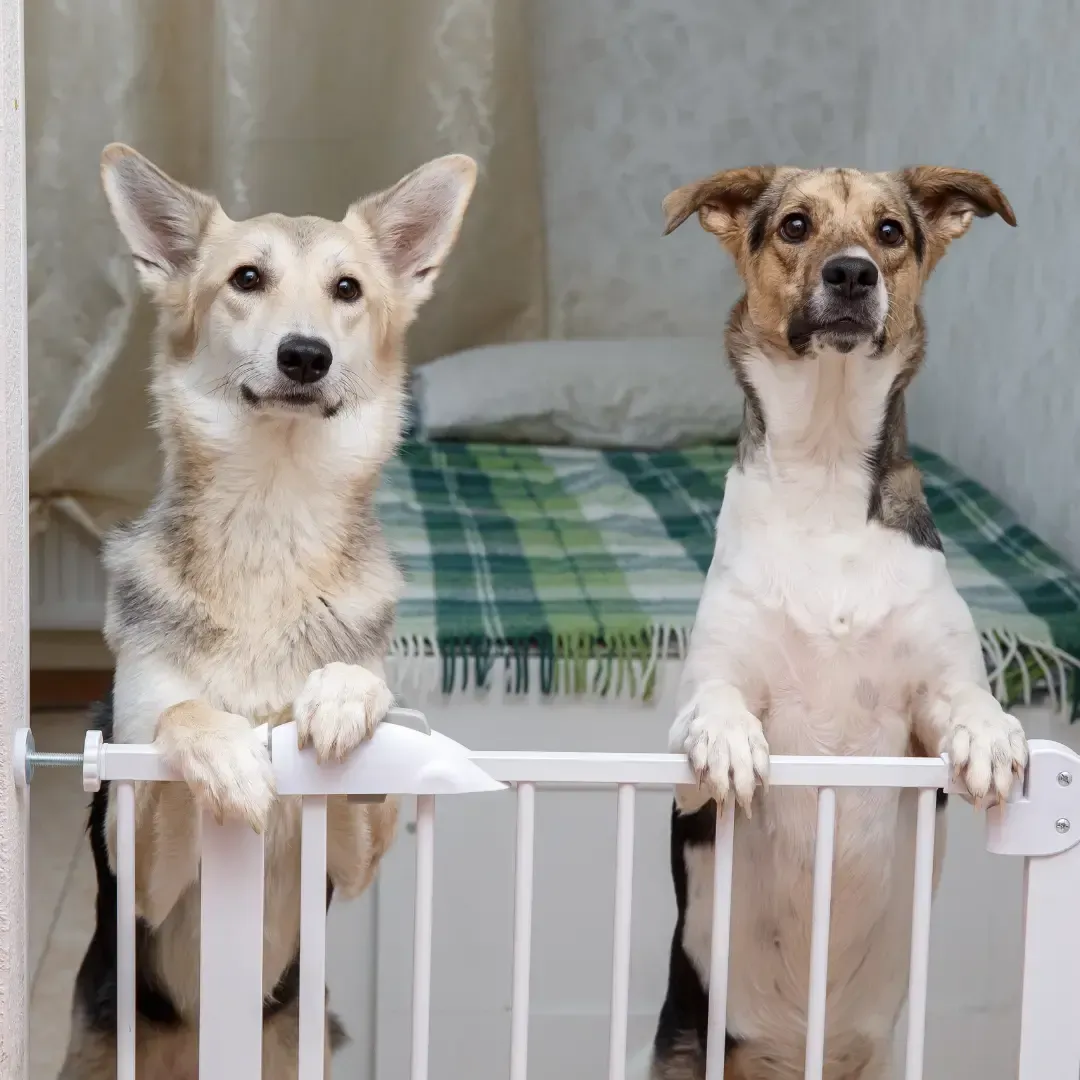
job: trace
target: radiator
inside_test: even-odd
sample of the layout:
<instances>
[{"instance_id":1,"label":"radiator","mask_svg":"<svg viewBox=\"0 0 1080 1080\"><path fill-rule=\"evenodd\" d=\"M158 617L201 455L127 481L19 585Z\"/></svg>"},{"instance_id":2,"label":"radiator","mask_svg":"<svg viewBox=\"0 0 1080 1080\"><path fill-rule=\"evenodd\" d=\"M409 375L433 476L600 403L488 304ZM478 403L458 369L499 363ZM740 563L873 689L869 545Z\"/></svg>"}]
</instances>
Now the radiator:
<instances>
[{"instance_id":1,"label":"radiator","mask_svg":"<svg viewBox=\"0 0 1080 1080\"><path fill-rule=\"evenodd\" d=\"M30 547L29 572L30 625L31 631L100 631L104 617L105 593L105 577L100 563L97 543L81 529L65 519L54 518L46 530L32 539Z\"/></svg>"}]
</instances>

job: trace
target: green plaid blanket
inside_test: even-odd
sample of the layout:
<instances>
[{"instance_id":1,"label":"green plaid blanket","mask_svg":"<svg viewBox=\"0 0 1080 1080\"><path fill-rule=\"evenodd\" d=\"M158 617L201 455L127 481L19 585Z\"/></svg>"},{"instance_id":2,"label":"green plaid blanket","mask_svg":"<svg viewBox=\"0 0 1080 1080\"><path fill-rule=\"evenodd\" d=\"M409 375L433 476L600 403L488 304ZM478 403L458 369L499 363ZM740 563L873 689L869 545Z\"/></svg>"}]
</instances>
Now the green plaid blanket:
<instances>
[{"instance_id":1,"label":"green plaid blanket","mask_svg":"<svg viewBox=\"0 0 1080 1080\"><path fill-rule=\"evenodd\" d=\"M399 609L391 663L437 663L443 692L487 686L497 665L512 691L527 692L537 656L542 693L650 693L657 660L684 653L713 549L714 525L734 451L730 446L650 453L504 445L409 443L386 471L378 506L389 542L406 572L407 587ZM1028 699L1039 693L1070 697L1080 654L1080 577L987 491L930 452L915 451L953 578L974 613L994 686L1004 700Z\"/></svg>"}]
</instances>

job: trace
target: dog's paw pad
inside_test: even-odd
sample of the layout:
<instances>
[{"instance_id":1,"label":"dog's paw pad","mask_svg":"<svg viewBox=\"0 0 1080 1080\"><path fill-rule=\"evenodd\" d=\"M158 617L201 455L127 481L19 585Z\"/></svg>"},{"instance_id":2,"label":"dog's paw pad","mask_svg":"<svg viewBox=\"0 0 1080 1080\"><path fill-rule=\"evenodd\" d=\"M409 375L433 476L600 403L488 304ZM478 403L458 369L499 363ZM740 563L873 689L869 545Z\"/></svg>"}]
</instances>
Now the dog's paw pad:
<instances>
[{"instance_id":1,"label":"dog's paw pad","mask_svg":"<svg viewBox=\"0 0 1080 1080\"><path fill-rule=\"evenodd\" d=\"M293 710L299 746L313 745L320 762L341 760L372 735L393 704L393 695L383 679L359 665L333 663L311 673L294 705Z\"/></svg>"}]
</instances>

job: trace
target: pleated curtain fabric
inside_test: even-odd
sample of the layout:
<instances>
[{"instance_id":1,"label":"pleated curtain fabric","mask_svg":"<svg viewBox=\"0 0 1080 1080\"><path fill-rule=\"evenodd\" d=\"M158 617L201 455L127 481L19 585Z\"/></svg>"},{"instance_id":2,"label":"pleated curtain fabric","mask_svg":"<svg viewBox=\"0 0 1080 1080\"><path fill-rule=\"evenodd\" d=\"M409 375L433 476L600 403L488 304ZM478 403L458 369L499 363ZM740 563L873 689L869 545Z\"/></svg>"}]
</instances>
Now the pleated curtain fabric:
<instances>
[{"instance_id":1,"label":"pleated curtain fabric","mask_svg":"<svg viewBox=\"0 0 1080 1080\"><path fill-rule=\"evenodd\" d=\"M480 162L480 180L459 245L432 301L409 339L410 360L418 364L449 351L492 342L545 336L545 259L539 154L524 0L126 0L75 4L62 0L37 0L26 5L30 370L31 504L36 528L59 509L97 532L139 511L152 496L160 464L147 401L151 316L111 217L98 182L99 151L111 140L129 142L181 180L216 193L230 217L244 217L272 210L341 218L349 204L440 153L467 152Z\"/></svg>"}]
</instances>

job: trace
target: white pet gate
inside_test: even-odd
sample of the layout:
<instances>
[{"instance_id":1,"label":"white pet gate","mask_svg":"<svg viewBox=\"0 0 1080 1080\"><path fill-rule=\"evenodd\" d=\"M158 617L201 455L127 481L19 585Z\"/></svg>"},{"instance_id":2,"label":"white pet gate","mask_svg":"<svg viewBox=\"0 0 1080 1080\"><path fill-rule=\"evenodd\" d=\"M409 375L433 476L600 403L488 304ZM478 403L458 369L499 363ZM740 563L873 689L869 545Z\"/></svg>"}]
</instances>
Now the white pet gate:
<instances>
[{"instance_id":1,"label":"white pet gate","mask_svg":"<svg viewBox=\"0 0 1080 1080\"><path fill-rule=\"evenodd\" d=\"M417 795L417 855L413 972L411 1080L427 1080L434 880L435 797L517 787L517 807L510 1080L526 1080L527 1066L536 786L611 786L618 800L608 1080L623 1080L626 1065L635 789L693 782L685 760L675 755L474 752L428 729L421 714L396 709L371 740L342 765L318 766L312 750L298 751L294 724L253 732L253 738L268 739L279 794L302 797L299 1078L306 1080L324 1076L327 796L375 798L387 793ZM1019 1080L1076 1080L1080 1073L1080 997L1073 974L1080 969L1080 756L1053 742L1036 741L1023 792L988 814L988 850L1024 858L1024 961ZM208 813L203 821L201 998L199 1060L200 1080L259 1080L262 1071L263 838L241 823L218 825ZM949 764L943 759L773 757L771 785L815 787L819 792L805 1078L821 1080L823 1063L829 924L837 787L917 788L917 833L905 1080L922 1078L937 790L950 788ZM103 744L99 733L89 731L81 761L84 785L89 792L110 780L118 802L118 1080L135 1080L135 963L134 782L174 780L151 746ZM730 811L717 822L712 946L708 1078L722 1080L734 819ZM78 763L81 756L36 754L28 728L17 731L14 759L17 785L26 789L36 765Z\"/></svg>"}]
</instances>

